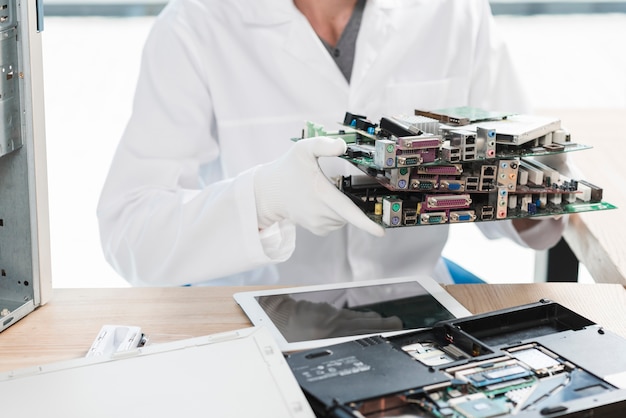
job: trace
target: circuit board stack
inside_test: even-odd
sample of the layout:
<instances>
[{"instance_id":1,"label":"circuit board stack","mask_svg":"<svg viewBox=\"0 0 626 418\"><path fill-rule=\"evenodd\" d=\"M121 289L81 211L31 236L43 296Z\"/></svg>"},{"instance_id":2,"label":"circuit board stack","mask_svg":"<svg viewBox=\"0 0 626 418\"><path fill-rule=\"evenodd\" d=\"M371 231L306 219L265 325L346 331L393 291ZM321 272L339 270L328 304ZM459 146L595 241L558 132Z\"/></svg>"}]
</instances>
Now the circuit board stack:
<instances>
[{"instance_id":1,"label":"circuit board stack","mask_svg":"<svg viewBox=\"0 0 626 418\"><path fill-rule=\"evenodd\" d=\"M322 126L307 121L302 137L324 136L341 137L347 144L347 151L342 157L359 168L364 175L337 178L337 186L371 218L385 227L398 227L488 221L546 216L558 216L572 213L614 209L613 205L602 201L603 189L583 179L575 179L561 172L565 153L592 148L572 141L570 134L562 128L560 120L548 117L484 111L476 108L464 107L431 111L415 110L414 114L382 117L378 123L371 122L366 116L346 112L341 128L334 132L327 132Z\"/></svg>"}]
</instances>

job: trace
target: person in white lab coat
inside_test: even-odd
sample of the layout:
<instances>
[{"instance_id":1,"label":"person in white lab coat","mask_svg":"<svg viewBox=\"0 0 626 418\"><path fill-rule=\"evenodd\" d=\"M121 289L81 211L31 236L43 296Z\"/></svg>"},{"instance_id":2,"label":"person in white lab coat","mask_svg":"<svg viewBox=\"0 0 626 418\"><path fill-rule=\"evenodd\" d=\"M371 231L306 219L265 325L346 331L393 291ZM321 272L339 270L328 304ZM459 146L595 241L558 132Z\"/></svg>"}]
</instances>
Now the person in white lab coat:
<instances>
[{"instance_id":1,"label":"person in white lab coat","mask_svg":"<svg viewBox=\"0 0 626 418\"><path fill-rule=\"evenodd\" d=\"M504 43L498 38L487 0L172 0L158 17L145 46L132 115L117 150L97 209L105 258L133 285L229 284L309 284L426 274L444 282L451 279L440 257L448 235L448 225L384 230L369 220L336 189L321 178L316 155L340 156L345 146L341 141L321 138L295 143L289 139L298 136L307 119L334 128L346 111L367 116L373 122L382 116L413 112L414 108L431 109L468 105L490 110L527 111L528 107ZM564 221L551 219L514 224L510 221L479 223L487 237L507 237L524 246L547 249L559 241ZM356 169L340 158L319 158L327 176L351 172Z\"/></svg>"}]
</instances>

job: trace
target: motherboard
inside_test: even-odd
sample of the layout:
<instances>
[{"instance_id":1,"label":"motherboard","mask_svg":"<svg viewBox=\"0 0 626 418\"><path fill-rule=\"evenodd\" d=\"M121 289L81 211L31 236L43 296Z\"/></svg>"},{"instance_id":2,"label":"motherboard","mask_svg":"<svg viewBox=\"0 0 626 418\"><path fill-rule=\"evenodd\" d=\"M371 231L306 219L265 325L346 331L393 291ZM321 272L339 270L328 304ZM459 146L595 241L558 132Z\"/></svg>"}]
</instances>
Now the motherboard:
<instances>
[{"instance_id":1,"label":"motherboard","mask_svg":"<svg viewBox=\"0 0 626 418\"><path fill-rule=\"evenodd\" d=\"M476 108L462 107L431 111L415 110L414 114L383 117L375 124L365 116L347 112L337 131L328 131L322 126L308 121L300 138L320 136L341 137L347 144L347 151L342 157L360 169L363 175L344 176L336 180L338 188L348 196L372 219L385 227L399 227L474 222L561 215L573 213L615 209L613 205L603 201L603 189L583 179L573 178L563 169L566 153L590 149L590 146L573 142L569 133L562 127L559 119L549 117L486 111Z\"/></svg>"}]
</instances>

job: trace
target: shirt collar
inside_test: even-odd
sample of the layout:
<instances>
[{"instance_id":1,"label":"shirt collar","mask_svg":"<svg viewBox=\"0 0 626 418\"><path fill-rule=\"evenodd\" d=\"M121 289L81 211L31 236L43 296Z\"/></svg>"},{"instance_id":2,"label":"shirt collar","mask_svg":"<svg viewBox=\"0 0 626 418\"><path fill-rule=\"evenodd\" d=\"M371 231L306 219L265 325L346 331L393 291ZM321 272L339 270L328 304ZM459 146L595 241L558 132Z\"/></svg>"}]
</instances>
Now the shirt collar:
<instances>
[{"instance_id":1,"label":"shirt collar","mask_svg":"<svg viewBox=\"0 0 626 418\"><path fill-rule=\"evenodd\" d=\"M293 3L293 0L234 0L233 2L239 10L244 21L249 24L268 25L280 24L292 20L299 12ZM413 6L417 3L423 2L425 0L367 0L368 6L380 9L394 9L409 6Z\"/></svg>"}]
</instances>

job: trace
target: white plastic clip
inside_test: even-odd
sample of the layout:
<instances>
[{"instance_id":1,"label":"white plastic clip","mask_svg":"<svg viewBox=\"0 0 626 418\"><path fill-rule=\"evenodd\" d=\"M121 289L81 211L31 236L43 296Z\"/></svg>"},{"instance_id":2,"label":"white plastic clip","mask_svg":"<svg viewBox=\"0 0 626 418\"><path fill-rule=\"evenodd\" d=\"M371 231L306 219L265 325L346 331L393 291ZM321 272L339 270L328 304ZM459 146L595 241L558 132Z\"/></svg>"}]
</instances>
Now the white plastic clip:
<instances>
[{"instance_id":1,"label":"white plastic clip","mask_svg":"<svg viewBox=\"0 0 626 418\"><path fill-rule=\"evenodd\" d=\"M104 325L87 353L85 357L104 356L110 356L115 353L130 350L136 348L145 341L140 328L135 326Z\"/></svg>"}]
</instances>

